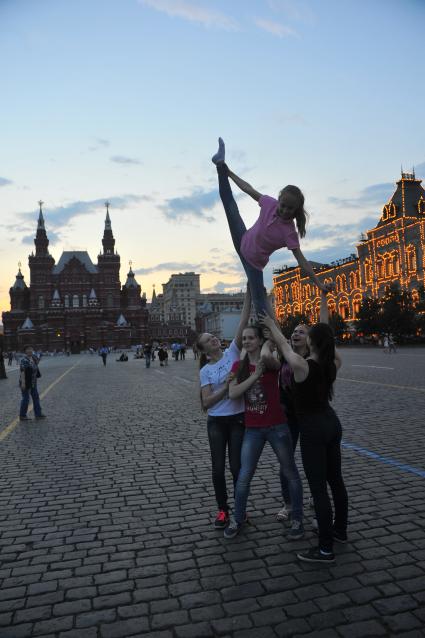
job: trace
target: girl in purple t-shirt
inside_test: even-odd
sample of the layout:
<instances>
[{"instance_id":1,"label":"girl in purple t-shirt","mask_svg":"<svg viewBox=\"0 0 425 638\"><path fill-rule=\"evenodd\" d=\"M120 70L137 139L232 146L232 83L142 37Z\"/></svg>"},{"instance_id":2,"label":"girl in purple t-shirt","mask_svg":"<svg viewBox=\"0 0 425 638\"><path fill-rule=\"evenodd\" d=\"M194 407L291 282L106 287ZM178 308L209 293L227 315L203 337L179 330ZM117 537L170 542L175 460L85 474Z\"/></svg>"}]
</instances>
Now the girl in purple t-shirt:
<instances>
[{"instance_id":1,"label":"girl in purple t-shirt","mask_svg":"<svg viewBox=\"0 0 425 638\"><path fill-rule=\"evenodd\" d=\"M256 313L268 313L266 295L263 278L263 269L267 264L270 256L275 250L285 247L292 251L300 267L309 274L313 282L323 291L327 291L328 287L320 281L314 272L312 265L306 260L299 246L299 236L304 237L307 213L304 209L304 196L298 187L289 185L282 189L277 199L261 194L231 171L225 163L225 149L223 140L219 137L219 150L211 159L217 168L220 195L227 217L233 242L247 275ZM260 217L248 231L241 217L229 183L229 177L246 193L260 204Z\"/></svg>"}]
</instances>

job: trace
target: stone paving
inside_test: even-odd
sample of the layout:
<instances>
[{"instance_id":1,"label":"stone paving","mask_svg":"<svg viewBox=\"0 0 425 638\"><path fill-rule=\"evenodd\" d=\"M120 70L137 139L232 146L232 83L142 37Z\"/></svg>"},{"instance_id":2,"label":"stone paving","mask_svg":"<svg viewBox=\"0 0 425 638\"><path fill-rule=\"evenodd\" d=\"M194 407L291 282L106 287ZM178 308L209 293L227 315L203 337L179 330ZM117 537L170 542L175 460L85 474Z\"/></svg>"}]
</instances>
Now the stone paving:
<instances>
[{"instance_id":1,"label":"stone paving","mask_svg":"<svg viewBox=\"0 0 425 638\"><path fill-rule=\"evenodd\" d=\"M273 454L265 450L254 479L249 509L251 524L232 542L211 527L215 512L204 414L199 409L196 361L172 362L164 369L156 361L148 371L141 360L118 363L110 355L106 369L97 356L58 357L42 361L41 392L67 372L42 401L48 420L20 423L0 441L0 638L114 638L135 636L162 638L221 637L243 638L299 636L352 638L399 635L414 638L425 635L425 480L414 469L424 469L425 350L403 349L396 355L385 355L379 350L345 349L335 403L344 426L344 441L385 457L379 460L348 447L343 450L343 467L350 498L350 544L337 547L337 562L333 567L299 564L295 552L315 543L307 505L307 537L294 543L284 539L285 527L274 519L280 504L278 470ZM8 380L0 381L0 427L2 431L17 417L17 371L10 371Z\"/></svg>"}]
</instances>

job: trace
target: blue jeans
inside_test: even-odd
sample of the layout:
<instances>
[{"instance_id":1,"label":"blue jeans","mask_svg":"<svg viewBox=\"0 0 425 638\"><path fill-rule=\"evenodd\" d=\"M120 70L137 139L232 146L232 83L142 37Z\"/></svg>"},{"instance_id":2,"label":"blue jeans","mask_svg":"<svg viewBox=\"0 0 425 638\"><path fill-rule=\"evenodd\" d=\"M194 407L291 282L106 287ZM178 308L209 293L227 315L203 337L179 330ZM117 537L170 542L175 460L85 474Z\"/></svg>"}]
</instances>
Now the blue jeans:
<instances>
[{"instance_id":1,"label":"blue jeans","mask_svg":"<svg viewBox=\"0 0 425 638\"><path fill-rule=\"evenodd\" d=\"M245 519L247 501L249 496L250 484L253 477L260 457L266 442L269 442L278 459L281 470L287 479L292 506L292 519L301 521L303 516L303 497L301 480L294 459L292 438L287 423L273 426L261 428L246 428L241 453L241 467L236 487L235 504L235 518L238 523L242 523Z\"/></svg>"},{"instance_id":2,"label":"blue jeans","mask_svg":"<svg viewBox=\"0 0 425 638\"><path fill-rule=\"evenodd\" d=\"M36 417L40 416L42 413L37 387L35 386L29 390L25 390L21 389L22 394L22 398L20 408L20 417L26 417L29 403L30 394L33 400L34 412Z\"/></svg>"},{"instance_id":3,"label":"blue jeans","mask_svg":"<svg viewBox=\"0 0 425 638\"><path fill-rule=\"evenodd\" d=\"M220 195L226 214L233 242L245 271L249 284L254 307L257 314L262 313L268 314L267 309L266 291L264 287L263 272L249 264L244 258L241 253L241 243L243 235L246 233L246 226L240 214L230 186L227 169L227 166L223 164L218 164L217 167Z\"/></svg>"},{"instance_id":4,"label":"blue jeans","mask_svg":"<svg viewBox=\"0 0 425 638\"><path fill-rule=\"evenodd\" d=\"M145 353L145 364L146 368L148 368L150 367L151 359L151 355L149 353Z\"/></svg>"}]
</instances>

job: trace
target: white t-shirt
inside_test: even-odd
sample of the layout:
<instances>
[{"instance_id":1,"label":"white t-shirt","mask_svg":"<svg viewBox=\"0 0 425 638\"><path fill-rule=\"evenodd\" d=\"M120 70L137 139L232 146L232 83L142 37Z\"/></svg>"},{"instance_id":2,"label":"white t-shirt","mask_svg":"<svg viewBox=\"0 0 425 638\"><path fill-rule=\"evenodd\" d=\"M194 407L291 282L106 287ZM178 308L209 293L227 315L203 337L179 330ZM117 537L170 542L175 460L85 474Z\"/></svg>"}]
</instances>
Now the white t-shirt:
<instances>
[{"instance_id":1,"label":"white t-shirt","mask_svg":"<svg viewBox=\"0 0 425 638\"><path fill-rule=\"evenodd\" d=\"M213 392L214 393L222 389L225 385L225 381L231 370L233 363L239 360L240 356L240 351L233 339L228 349L225 350L221 359L215 363L206 364L200 371L200 380L201 388L210 385ZM227 416L242 413L244 412L244 397L236 399L223 398L208 410L208 415L215 416Z\"/></svg>"}]
</instances>

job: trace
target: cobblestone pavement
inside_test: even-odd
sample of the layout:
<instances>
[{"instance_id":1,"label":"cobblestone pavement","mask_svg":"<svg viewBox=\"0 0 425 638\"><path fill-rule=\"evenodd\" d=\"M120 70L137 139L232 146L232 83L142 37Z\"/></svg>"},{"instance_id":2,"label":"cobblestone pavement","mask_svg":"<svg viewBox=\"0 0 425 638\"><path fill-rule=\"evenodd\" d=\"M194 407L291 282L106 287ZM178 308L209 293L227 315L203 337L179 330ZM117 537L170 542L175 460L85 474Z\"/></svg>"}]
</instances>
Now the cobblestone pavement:
<instances>
[{"instance_id":1,"label":"cobblestone pavement","mask_svg":"<svg viewBox=\"0 0 425 638\"><path fill-rule=\"evenodd\" d=\"M66 373L42 400L47 421L20 423L6 431L18 412L17 371L10 371L8 380L0 381L0 427L5 434L0 442L0 638L114 638L132 636L175 638L214 636L238 638L300 636L352 638L399 635L413 638L425 635L425 486L424 475L425 351L417 349L402 350L396 355L384 355L380 350L345 350L335 404L344 427L345 446L342 461L350 499L350 544L337 547L337 562L333 567L299 564L294 553L315 542L308 519L305 539L290 543L284 538L285 527L274 519L280 504L278 470L274 456L266 449L253 482L249 510L251 522L234 541L227 541L211 526L215 513L205 419L199 408L196 361L173 362L161 369L156 361L148 371L141 360L118 364L111 356L105 369L96 355L43 360L40 392Z\"/></svg>"}]
</instances>

